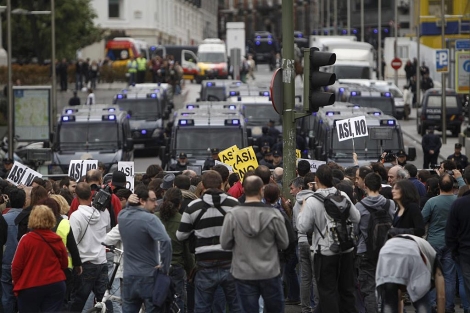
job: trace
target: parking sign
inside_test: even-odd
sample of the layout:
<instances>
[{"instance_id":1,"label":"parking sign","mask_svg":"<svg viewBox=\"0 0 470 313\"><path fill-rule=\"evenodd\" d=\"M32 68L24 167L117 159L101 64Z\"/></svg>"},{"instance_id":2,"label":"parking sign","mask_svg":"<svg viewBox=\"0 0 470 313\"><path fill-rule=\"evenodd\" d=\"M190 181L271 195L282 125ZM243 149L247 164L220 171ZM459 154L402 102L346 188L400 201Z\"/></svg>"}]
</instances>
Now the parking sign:
<instances>
[{"instance_id":1,"label":"parking sign","mask_svg":"<svg viewBox=\"0 0 470 313\"><path fill-rule=\"evenodd\" d=\"M449 70L449 50L447 49L439 49L437 50L436 51L436 58L435 56L436 62L436 72L441 73L447 73Z\"/></svg>"}]
</instances>

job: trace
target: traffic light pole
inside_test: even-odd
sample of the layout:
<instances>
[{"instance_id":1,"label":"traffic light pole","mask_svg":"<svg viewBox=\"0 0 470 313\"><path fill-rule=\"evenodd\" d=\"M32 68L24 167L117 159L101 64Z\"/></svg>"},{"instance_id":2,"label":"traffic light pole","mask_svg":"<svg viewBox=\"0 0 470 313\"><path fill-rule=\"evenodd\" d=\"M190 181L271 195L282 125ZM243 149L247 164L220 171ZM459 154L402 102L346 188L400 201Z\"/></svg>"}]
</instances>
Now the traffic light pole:
<instances>
[{"instance_id":1,"label":"traffic light pole","mask_svg":"<svg viewBox=\"0 0 470 313\"><path fill-rule=\"evenodd\" d=\"M290 199L289 188L289 183L295 178L296 162L296 138L295 115L295 108L294 104L295 98L295 82L294 59L294 40L293 36L294 32L293 21L293 0L282 0L282 62L283 102L283 161L284 165L283 180L283 196Z\"/></svg>"}]
</instances>

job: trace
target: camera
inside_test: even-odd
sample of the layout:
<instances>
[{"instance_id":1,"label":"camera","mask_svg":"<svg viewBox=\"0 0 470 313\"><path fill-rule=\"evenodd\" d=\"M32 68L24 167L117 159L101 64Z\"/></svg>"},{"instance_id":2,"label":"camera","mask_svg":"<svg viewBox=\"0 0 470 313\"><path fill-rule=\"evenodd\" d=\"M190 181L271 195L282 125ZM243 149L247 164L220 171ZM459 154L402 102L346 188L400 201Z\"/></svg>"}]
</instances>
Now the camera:
<instances>
[{"instance_id":1,"label":"camera","mask_svg":"<svg viewBox=\"0 0 470 313\"><path fill-rule=\"evenodd\" d=\"M447 172L446 170L446 173L452 176L454 175L453 171L452 170L448 170Z\"/></svg>"},{"instance_id":2,"label":"camera","mask_svg":"<svg viewBox=\"0 0 470 313\"><path fill-rule=\"evenodd\" d=\"M97 192L93 198L92 202L92 206L98 210L103 212L106 208L110 207L112 195L111 188L108 186L104 187L106 188L101 189Z\"/></svg>"},{"instance_id":3,"label":"camera","mask_svg":"<svg viewBox=\"0 0 470 313\"><path fill-rule=\"evenodd\" d=\"M385 156L382 158L384 158L384 162L392 162L396 160L397 156L393 152L389 150L385 150L384 152L386 152Z\"/></svg>"}]
</instances>

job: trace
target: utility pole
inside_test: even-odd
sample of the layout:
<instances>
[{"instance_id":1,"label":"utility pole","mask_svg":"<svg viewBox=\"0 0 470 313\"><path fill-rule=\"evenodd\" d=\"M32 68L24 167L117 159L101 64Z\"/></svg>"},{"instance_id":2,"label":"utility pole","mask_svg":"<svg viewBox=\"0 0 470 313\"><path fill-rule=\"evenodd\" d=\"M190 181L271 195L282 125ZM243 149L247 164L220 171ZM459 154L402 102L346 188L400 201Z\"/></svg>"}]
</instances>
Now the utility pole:
<instances>
[{"instance_id":1,"label":"utility pole","mask_svg":"<svg viewBox=\"0 0 470 313\"><path fill-rule=\"evenodd\" d=\"M52 77L51 88L52 86L51 95L51 117L50 132L52 133L54 130L54 123L57 110L57 103L56 99L57 93L57 88L56 65L56 49L55 44L56 46L55 27L55 0L51 0L51 63Z\"/></svg>"},{"instance_id":2,"label":"utility pole","mask_svg":"<svg viewBox=\"0 0 470 313\"><path fill-rule=\"evenodd\" d=\"M441 99L442 103L441 102L442 122L442 143L446 145L446 133L447 131L446 118L446 74L447 73L443 72L441 74L441 81L442 89L441 93L442 95ZM445 30L446 22L445 13L445 0L441 0L441 49L446 49Z\"/></svg>"},{"instance_id":3,"label":"utility pole","mask_svg":"<svg viewBox=\"0 0 470 313\"><path fill-rule=\"evenodd\" d=\"M382 32L381 26L382 22L382 0L378 0L378 48L377 47L378 54L377 71L378 75L377 79L382 79L382 52L381 48Z\"/></svg>"},{"instance_id":4,"label":"utility pole","mask_svg":"<svg viewBox=\"0 0 470 313\"><path fill-rule=\"evenodd\" d=\"M334 35L338 35L338 0L334 0Z\"/></svg>"},{"instance_id":5,"label":"utility pole","mask_svg":"<svg viewBox=\"0 0 470 313\"><path fill-rule=\"evenodd\" d=\"M360 0L360 4L361 18L361 41L364 42L365 42L364 29L364 0Z\"/></svg>"},{"instance_id":6,"label":"utility pole","mask_svg":"<svg viewBox=\"0 0 470 313\"><path fill-rule=\"evenodd\" d=\"M394 34L395 38L394 43L394 59L398 58L397 57L397 52L398 24L398 4L396 0L394 2ZM398 70L395 70L394 73L394 82L397 87L398 85Z\"/></svg>"},{"instance_id":7,"label":"utility pole","mask_svg":"<svg viewBox=\"0 0 470 313\"><path fill-rule=\"evenodd\" d=\"M283 186L283 194L286 198L290 198L289 189L289 183L295 178L296 162L296 145L295 140L296 136L295 117L295 109L294 105L295 99L295 82L294 59L294 44L293 35L294 31L293 22L293 0L282 0L282 47L283 51L282 68L283 96L283 157L284 163Z\"/></svg>"},{"instance_id":8,"label":"utility pole","mask_svg":"<svg viewBox=\"0 0 470 313\"><path fill-rule=\"evenodd\" d=\"M351 35L351 0L347 0L347 35Z\"/></svg>"},{"instance_id":9,"label":"utility pole","mask_svg":"<svg viewBox=\"0 0 470 313\"><path fill-rule=\"evenodd\" d=\"M419 107L421 102L421 77L419 68L420 64L420 58L421 60L420 53L421 47L420 40L421 27L420 22L421 11L420 4L420 0L416 0L417 4L417 6L416 4L418 14L417 15L417 24L416 28L417 42L417 58L416 79L416 100L417 98L416 108L417 115L416 122L418 126L418 121L420 117L418 114ZM422 133L426 133L426 130L423 130Z\"/></svg>"},{"instance_id":10,"label":"utility pole","mask_svg":"<svg viewBox=\"0 0 470 313\"><path fill-rule=\"evenodd\" d=\"M12 38L11 15L11 0L7 0L7 47L8 51L7 52L8 72L7 77L8 81L7 83L8 89L7 93L8 101L8 157L13 160L14 156L14 129L13 125L14 121L13 119L14 113L13 99L12 80Z\"/></svg>"}]
</instances>

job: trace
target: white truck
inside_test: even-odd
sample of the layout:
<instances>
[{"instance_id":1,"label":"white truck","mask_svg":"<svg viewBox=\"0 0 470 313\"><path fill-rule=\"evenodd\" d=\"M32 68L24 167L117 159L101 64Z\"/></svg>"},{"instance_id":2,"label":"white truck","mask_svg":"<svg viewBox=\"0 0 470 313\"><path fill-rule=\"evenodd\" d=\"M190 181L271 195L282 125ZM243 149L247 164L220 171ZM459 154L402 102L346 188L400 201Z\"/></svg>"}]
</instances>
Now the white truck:
<instances>
[{"instance_id":1,"label":"white truck","mask_svg":"<svg viewBox=\"0 0 470 313\"><path fill-rule=\"evenodd\" d=\"M315 47L319 48L320 51L323 51L326 45L333 42L353 42L357 41L357 37L355 36L327 36L311 35L310 38L310 47Z\"/></svg>"},{"instance_id":2,"label":"white truck","mask_svg":"<svg viewBox=\"0 0 470 313\"><path fill-rule=\"evenodd\" d=\"M235 48L240 49L241 56L245 56L246 53L245 24L244 22L226 22L226 47L227 53L230 57L231 50Z\"/></svg>"},{"instance_id":3,"label":"white truck","mask_svg":"<svg viewBox=\"0 0 470 313\"><path fill-rule=\"evenodd\" d=\"M350 41L333 41L324 44L323 51L337 54L336 55L336 61L334 65L327 67L327 70L335 73L337 79L375 79L375 70L376 66L374 58L374 49L372 45L364 42Z\"/></svg>"}]
</instances>

